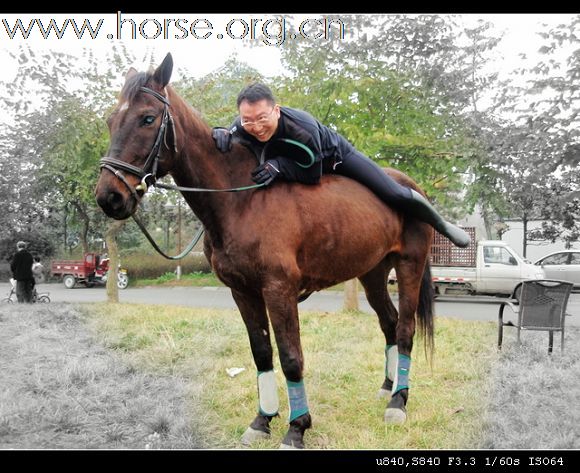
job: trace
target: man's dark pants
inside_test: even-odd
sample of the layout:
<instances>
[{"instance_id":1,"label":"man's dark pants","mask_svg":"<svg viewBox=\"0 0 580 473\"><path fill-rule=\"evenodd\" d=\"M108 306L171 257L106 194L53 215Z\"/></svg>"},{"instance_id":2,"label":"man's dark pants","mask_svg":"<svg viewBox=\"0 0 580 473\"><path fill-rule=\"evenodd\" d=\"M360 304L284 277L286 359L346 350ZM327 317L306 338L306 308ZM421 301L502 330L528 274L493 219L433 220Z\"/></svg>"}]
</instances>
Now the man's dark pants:
<instances>
[{"instance_id":1,"label":"man's dark pants","mask_svg":"<svg viewBox=\"0 0 580 473\"><path fill-rule=\"evenodd\" d=\"M18 280L16 286L16 294L18 303L32 303L32 297L33 281L29 280Z\"/></svg>"}]
</instances>

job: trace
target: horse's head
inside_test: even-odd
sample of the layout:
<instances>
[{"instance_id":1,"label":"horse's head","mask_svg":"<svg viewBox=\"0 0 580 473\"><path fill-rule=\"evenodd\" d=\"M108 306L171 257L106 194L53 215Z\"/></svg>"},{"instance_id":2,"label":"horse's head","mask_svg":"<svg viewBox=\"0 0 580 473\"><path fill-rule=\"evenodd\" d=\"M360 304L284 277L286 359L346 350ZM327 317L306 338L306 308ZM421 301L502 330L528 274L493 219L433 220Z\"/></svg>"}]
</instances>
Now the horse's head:
<instances>
[{"instance_id":1,"label":"horse's head","mask_svg":"<svg viewBox=\"0 0 580 473\"><path fill-rule=\"evenodd\" d=\"M110 218L125 219L134 213L140 200L146 191L148 186L170 171L171 156L175 148L175 133L166 88L171 76L174 61L168 53L161 65L152 73L138 73L133 67L127 72L125 84L121 92L118 105L107 121L110 134L110 146L106 157L101 158L101 171L95 191L97 203Z\"/></svg>"}]
</instances>

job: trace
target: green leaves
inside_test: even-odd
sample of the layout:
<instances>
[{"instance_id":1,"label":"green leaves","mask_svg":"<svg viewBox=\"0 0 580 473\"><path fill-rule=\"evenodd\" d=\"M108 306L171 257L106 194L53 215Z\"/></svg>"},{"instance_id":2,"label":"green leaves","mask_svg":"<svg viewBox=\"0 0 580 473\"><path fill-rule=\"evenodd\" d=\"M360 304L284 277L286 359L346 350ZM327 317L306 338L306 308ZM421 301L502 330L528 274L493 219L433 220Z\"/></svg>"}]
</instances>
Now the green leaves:
<instances>
[{"instance_id":1,"label":"green leaves","mask_svg":"<svg viewBox=\"0 0 580 473\"><path fill-rule=\"evenodd\" d=\"M580 162L580 87L578 71L580 67L580 38L574 33L580 25L580 16L570 16L570 23L552 28L541 33L543 42L538 51L541 56L539 61L515 72L526 78L525 84L517 83L506 89L505 100L499 110L503 110L512 121L498 126L488 138L493 150L490 154L490 159L498 171L499 179L497 189L507 194L510 204L506 209L506 215L521 218L524 222L531 219L545 219L542 228L526 235L532 239L544 238L550 241L563 240L567 245L578 239L579 232L575 223L580 216L575 198L580 183L577 172L572 171Z\"/></svg>"},{"instance_id":2,"label":"green leaves","mask_svg":"<svg viewBox=\"0 0 580 473\"><path fill-rule=\"evenodd\" d=\"M279 79L277 91L280 102L292 107L305 109L326 125L338 131L361 151L384 166L392 166L408 174L424 188L444 213L455 216L465 213L466 208L456 194L463 190L468 163L465 157L472 155L469 129L461 115L472 95L464 91L465 73L455 69L463 53L455 43L454 23L452 17L432 15L406 16L400 14L374 17L348 16L342 18L351 31L367 31L363 36L354 34L345 41L294 42L282 50L283 61L292 75Z\"/></svg>"},{"instance_id":3,"label":"green leaves","mask_svg":"<svg viewBox=\"0 0 580 473\"><path fill-rule=\"evenodd\" d=\"M58 225L66 221L63 232L78 231L86 249L91 223L99 217L94 200L93 192L98 172L98 160L104 155L108 145L108 135L104 117L106 111L114 102L115 91L110 87L112 75L122 77L117 67L127 70L125 64L133 60L127 56L123 62L116 58L106 63L107 71L85 51L82 55L87 61L72 56L53 52L37 53L23 46L18 57L20 67L14 80L5 85L7 93L0 97L6 105L6 114L13 119L0 135L3 144L0 162L4 174L9 177L0 192L6 195L10 207L0 214L0 232L8 228L24 229L42 225L54 233L59 233ZM61 241L69 241L68 235L63 235Z\"/></svg>"}]
</instances>

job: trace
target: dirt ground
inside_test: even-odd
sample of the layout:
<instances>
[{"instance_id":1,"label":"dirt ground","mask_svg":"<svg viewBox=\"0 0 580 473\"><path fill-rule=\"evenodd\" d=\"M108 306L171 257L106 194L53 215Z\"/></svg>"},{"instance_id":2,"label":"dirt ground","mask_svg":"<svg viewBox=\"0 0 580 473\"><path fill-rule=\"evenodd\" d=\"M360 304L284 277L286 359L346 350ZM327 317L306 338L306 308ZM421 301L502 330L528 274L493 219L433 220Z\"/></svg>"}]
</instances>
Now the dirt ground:
<instances>
[{"instance_id":1,"label":"dirt ground","mask_svg":"<svg viewBox=\"0 0 580 473\"><path fill-rule=\"evenodd\" d=\"M188 388L183 380L176 377L152 376L138 372L120 360L114 352L99 344L91 334L80 309L74 305L49 303L32 305L0 304L0 449L189 449L204 448L204 443L194 425L195 413L192 406L187 405Z\"/></svg>"}]
</instances>

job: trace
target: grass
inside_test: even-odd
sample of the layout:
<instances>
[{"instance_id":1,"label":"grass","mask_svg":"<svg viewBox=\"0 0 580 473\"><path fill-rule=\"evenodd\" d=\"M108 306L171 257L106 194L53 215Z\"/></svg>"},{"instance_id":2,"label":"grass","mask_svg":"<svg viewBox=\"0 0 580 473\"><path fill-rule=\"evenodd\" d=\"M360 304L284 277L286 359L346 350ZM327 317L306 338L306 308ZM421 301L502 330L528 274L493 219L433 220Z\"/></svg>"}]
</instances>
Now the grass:
<instances>
[{"instance_id":1,"label":"grass","mask_svg":"<svg viewBox=\"0 0 580 473\"><path fill-rule=\"evenodd\" d=\"M182 274L180 279L178 280L174 272L168 272L157 278L147 278L137 279L131 282L131 287L162 286L174 287L181 286L208 287L224 286L224 284L216 277L214 273L197 272Z\"/></svg>"},{"instance_id":2,"label":"grass","mask_svg":"<svg viewBox=\"0 0 580 473\"><path fill-rule=\"evenodd\" d=\"M217 277L213 272L206 272L196 271L191 273L183 274L178 281L175 272L168 272L156 278L143 278L130 280L131 287L163 286L170 287L184 286L189 287L226 287ZM344 291L344 282L326 289L336 291ZM397 289L396 285L388 285L389 292L396 292ZM359 291L363 291L359 282Z\"/></svg>"},{"instance_id":3,"label":"grass","mask_svg":"<svg viewBox=\"0 0 580 473\"><path fill-rule=\"evenodd\" d=\"M301 318L302 340L306 363L305 381L314 425L305 438L308 447L320 449L439 449L472 448L477 445L483 413L490 387L487 382L492 364L497 356L494 346L495 327L493 323L466 322L442 318L438 320L436 331L436 353L432 366L426 360L421 341L416 343L411 374L412 387L408 408L409 421L403 426L386 426L383 421L385 402L375 397L384 375L384 341L374 317L364 313L302 313ZM155 306L117 304L113 305L96 304L88 309L99 316L90 318L102 343L121 353L124 360L144 372L164 376L177 376L192 380L204 379L205 389L197 391L196 398L206 415L205 434L215 448L238 448L241 435L255 415L257 406L255 370L244 325L238 313L232 310L196 310L174 307L161 311ZM287 399L283 375L276 360L276 366L282 417L273 421L272 438L256 444L256 448L277 448L287 428ZM246 369L233 379L226 375L226 368L241 367Z\"/></svg>"},{"instance_id":4,"label":"grass","mask_svg":"<svg viewBox=\"0 0 580 473\"><path fill-rule=\"evenodd\" d=\"M113 352L96 343L86 327L86 318L75 308L67 304L0 305L0 449L76 449L83 448L106 449L187 448L204 446L191 419L200 418L186 401L190 396L190 389L183 380L175 376L156 376L137 370Z\"/></svg>"},{"instance_id":5,"label":"grass","mask_svg":"<svg viewBox=\"0 0 580 473\"><path fill-rule=\"evenodd\" d=\"M123 304L86 304L81 307L53 303L46 305L0 305L0 449L44 448L63 449L92 448L240 448L239 438L255 414L257 406L255 371L243 322L235 310L194 310L182 307ZM383 422L385 402L375 396L383 377L383 340L374 317L364 313L304 313L300 316L306 367L305 380L314 425L305 435L306 447L317 449L580 449L578 396L580 379L580 328L566 328L566 349L562 354L557 344L551 357L547 353L547 333L524 332L522 347L515 343L515 330L506 329L503 351L495 349L496 323L462 321L440 317L436 320L436 351L432 366L426 361L421 340L416 340L411 371L411 386L407 424L387 427ZM273 421L273 438L255 444L256 449L277 449L286 430L287 402L284 378L275 360L281 405L280 418ZM232 379L225 373L231 366L245 369Z\"/></svg>"},{"instance_id":6,"label":"grass","mask_svg":"<svg viewBox=\"0 0 580 473\"><path fill-rule=\"evenodd\" d=\"M481 448L497 449L501 448L518 449L580 449L580 436L577 431L580 420L579 395L580 391L580 328L570 325L565 332L565 351L560 351L560 338L556 333L553 355L548 355L548 332L522 332L522 346L517 345L515 338L515 329L511 330L508 340L504 340L501 358L493 371L492 382L492 394L486 407L485 432Z\"/></svg>"}]
</instances>

